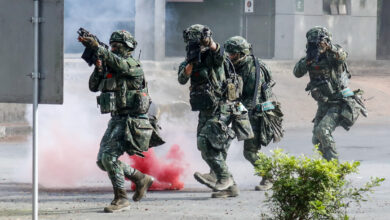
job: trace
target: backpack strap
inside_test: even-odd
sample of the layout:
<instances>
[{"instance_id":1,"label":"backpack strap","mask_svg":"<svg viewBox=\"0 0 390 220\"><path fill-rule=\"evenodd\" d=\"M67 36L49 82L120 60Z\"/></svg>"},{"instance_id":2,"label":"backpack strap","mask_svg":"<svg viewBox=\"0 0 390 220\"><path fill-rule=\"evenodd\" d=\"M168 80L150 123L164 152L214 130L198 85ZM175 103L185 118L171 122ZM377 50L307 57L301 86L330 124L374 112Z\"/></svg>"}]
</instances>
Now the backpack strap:
<instances>
[{"instance_id":1,"label":"backpack strap","mask_svg":"<svg viewBox=\"0 0 390 220\"><path fill-rule=\"evenodd\" d=\"M255 84L255 88L253 97L252 101L251 106L250 106L252 110L254 109L255 108L258 95L258 89L260 81L260 65L256 57L253 54L251 55L254 61L256 73L256 77L255 80L256 80Z\"/></svg>"}]
</instances>

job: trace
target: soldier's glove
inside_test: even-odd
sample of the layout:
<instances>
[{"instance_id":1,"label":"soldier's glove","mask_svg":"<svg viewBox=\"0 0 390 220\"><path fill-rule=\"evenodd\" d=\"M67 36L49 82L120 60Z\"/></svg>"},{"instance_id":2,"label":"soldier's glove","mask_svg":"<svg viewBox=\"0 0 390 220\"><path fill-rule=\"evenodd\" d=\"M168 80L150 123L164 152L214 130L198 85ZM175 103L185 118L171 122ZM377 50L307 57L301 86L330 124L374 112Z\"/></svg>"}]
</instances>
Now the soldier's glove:
<instances>
[{"instance_id":1,"label":"soldier's glove","mask_svg":"<svg viewBox=\"0 0 390 220\"><path fill-rule=\"evenodd\" d=\"M98 48L99 44L94 38L90 37L79 37L79 41L86 47L93 48L91 49L96 49Z\"/></svg>"},{"instance_id":2,"label":"soldier's glove","mask_svg":"<svg viewBox=\"0 0 390 220\"><path fill-rule=\"evenodd\" d=\"M213 40L211 37L207 37L207 38L202 39L201 44L202 46L207 47L208 47L212 44Z\"/></svg>"},{"instance_id":3,"label":"soldier's glove","mask_svg":"<svg viewBox=\"0 0 390 220\"><path fill-rule=\"evenodd\" d=\"M205 47L208 47L214 42L211 36L212 35L211 30L207 27L205 27L202 32L202 34L201 45Z\"/></svg>"}]
</instances>

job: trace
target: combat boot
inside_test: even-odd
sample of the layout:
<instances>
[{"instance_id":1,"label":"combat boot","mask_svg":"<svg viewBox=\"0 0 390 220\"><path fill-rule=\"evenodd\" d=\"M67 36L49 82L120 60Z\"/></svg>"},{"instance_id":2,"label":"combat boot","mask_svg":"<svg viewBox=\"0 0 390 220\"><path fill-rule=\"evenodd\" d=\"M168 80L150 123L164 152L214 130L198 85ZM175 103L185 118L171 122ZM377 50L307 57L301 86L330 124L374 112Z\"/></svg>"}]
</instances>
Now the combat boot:
<instances>
[{"instance_id":1,"label":"combat boot","mask_svg":"<svg viewBox=\"0 0 390 220\"><path fill-rule=\"evenodd\" d=\"M234 183L233 179L230 175L229 177L227 177L219 179L218 180L213 188L218 191L222 191L227 189L233 185Z\"/></svg>"},{"instance_id":2,"label":"combat boot","mask_svg":"<svg viewBox=\"0 0 390 220\"><path fill-rule=\"evenodd\" d=\"M104 208L104 212L110 213L120 211L127 209L130 205L130 203L128 200L126 190L121 188L114 188L114 193L116 197L111 203L110 205Z\"/></svg>"},{"instance_id":3,"label":"combat boot","mask_svg":"<svg viewBox=\"0 0 390 220\"><path fill-rule=\"evenodd\" d=\"M237 197L239 194L239 190L236 184L234 184L234 185L228 188L227 190L215 192L211 194L211 198L222 198L233 197Z\"/></svg>"},{"instance_id":4,"label":"combat boot","mask_svg":"<svg viewBox=\"0 0 390 220\"><path fill-rule=\"evenodd\" d=\"M194 174L194 178L200 183L206 185L208 187L213 189L217 181L217 179L214 173L215 172L205 173L207 174L202 174L198 172L195 172Z\"/></svg>"},{"instance_id":5,"label":"combat boot","mask_svg":"<svg viewBox=\"0 0 390 220\"><path fill-rule=\"evenodd\" d=\"M263 177L259 185L257 186L255 186L255 190L258 191L266 191L272 188L273 185L272 182L267 179Z\"/></svg>"},{"instance_id":6,"label":"combat boot","mask_svg":"<svg viewBox=\"0 0 390 220\"><path fill-rule=\"evenodd\" d=\"M111 203L111 205L115 205L118 199L118 192L114 187L114 198Z\"/></svg>"},{"instance_id":7,"label":"combat boot","mask_svg":"<svg viewBox=\"0 0 390 220\"><path fill-rule=\"evenodd\" d=\"M148 175L144 174L137 170L136 170L133 175L129 178L135 185L136 186L134 195L133 196L133 201L138 201L142 199L146 193L146 192L148 189L152 184L154 180L154 178Z\"/></svg>"}]
</instances>

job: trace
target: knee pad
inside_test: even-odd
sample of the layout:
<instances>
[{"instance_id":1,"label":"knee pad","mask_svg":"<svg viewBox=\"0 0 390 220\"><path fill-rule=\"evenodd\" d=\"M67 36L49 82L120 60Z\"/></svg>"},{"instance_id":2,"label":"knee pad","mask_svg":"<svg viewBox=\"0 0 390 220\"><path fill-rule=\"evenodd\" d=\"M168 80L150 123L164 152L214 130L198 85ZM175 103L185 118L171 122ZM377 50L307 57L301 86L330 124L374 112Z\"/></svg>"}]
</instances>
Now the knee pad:
<instances>
[{"instance_id":1,"label":"knee pad","mask_svg":"<svg viewBox=\"0 0 390 220\"><path fill-rule=\"evenodd\" d=\"M106 171L106 170L101 160L99 160L97 161L96 162L97 165L101 170Z\"/></svg>"}]
</instances>

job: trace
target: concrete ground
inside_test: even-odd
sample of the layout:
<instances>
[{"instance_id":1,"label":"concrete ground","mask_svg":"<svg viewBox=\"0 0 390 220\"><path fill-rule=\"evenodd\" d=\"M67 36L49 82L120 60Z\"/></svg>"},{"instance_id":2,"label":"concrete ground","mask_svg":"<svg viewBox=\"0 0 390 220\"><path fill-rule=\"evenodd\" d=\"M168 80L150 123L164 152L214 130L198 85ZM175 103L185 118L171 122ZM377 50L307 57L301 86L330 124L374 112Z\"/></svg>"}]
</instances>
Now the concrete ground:
<instances>
[{"instance_id":1,"label":"concrete ground","mask_svg":"<svg viewBox=\"0 0 390 220\"><path fill-rule=\"evenodd\" d=\"M194 183L190 184L180 191L153 191L148 193L145 199L138 203L133 202L129 210L112 214L102 213L103 207L111 201L113 196L110 187L104 187L50 188L41 188L39 196L39 211L40 219L153 219L157 218L162 219L259 219L262 212L267 214L267 209L263 203L265 197L264 192L258 192L251 189L257 184L259 179L253 176L253 170L243 158L238 149L232 149L228 159L229 166L240 187L241 193L239 197L224 199L210 199L210 191L199 184ZM390 213L390 162L390 149L387 145L390 141L390 125L368 125L364 126L358 126L347 133L340 129L335 136L338 142L338 148L341 160L361 160L360 173L349 178L358 186L369 180L370 176L384 177L388 178L361 207L353 207L349 212L351 217L358 219L390 219ZM0 143L0 157L3 158L0 163L0 219L31 219L31 184L25 183L16 183L11 180L13 171L24 158L24 154L28 151L29 146L24 143ZM286 136L280 144L264 148L265 152L278 146L282 147L292 154L311 154L312 150L310 146L310 129L290 129L286 131ZM130 197L132 192L128 191Z\"/></svg>"}]
</instances>

